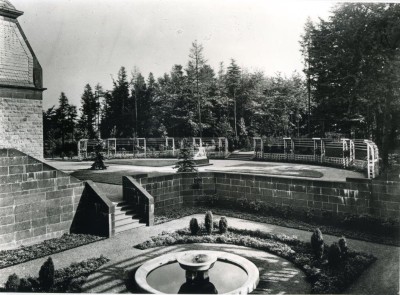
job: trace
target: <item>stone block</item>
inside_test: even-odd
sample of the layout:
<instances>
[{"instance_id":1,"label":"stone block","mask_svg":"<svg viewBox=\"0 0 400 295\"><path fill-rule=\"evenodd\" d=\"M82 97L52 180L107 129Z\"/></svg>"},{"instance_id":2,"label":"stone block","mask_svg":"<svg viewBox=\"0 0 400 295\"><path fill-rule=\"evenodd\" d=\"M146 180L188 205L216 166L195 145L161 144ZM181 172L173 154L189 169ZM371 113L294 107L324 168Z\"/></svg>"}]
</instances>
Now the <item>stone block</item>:
<instances>
[{"instance_id":1,"label":"stone block","mask_svg":"<svg viewBox=\"0 0 400 295\"><path fill-rule=\"evenodd\" d=\"M36 164L30 164L26 165L26 171L27 173L32 172L36 172L43 171L43 165L40 163Z\"/></svg>"},{"instance_id":2,"label":"stone block","mask_svg":"<svg viewBox=\"0 0 400 295\"><path fill-rule=\"evenodd\" d=\"M13 166L9 166L9 173L10 175L15 174L21 174L25 172L24 170L25 170L23 165L17 165ZM1 171L1 167L0 169Z\"/></svg>"},{"instance_id":3,"label":"stone block","mask_svg":"<svg viewBox=\"0 0 400 295\"><path fill-rule=\"evenodd\" d=\"M21 189L24 190L28 190L37 189L38 187L38 182L36 181L28 181L23 183L22 182Z\"/></svg>"},{"instance_id":4,"label":"stone block","mask_svg":"<svg viewBox=\"0 0 400 295\"><path fill-rule=\"evenodd\" d=\"M0 216L0 226L5 225L13 224L15 221L15 216L13 215L9 215L5 216Z\"/></svg>"},{"instance_id":5,"label":"stone block","mask_svg":"<svg viewBox=\"0 0 400 295\"><path fill-rule=\"evenodd\" d=\"M37 228L45 226L47 223L47 219L46 217L42 218L36 218L36 215L32 221L32 226L33 228Z\"/></svg>"},{"instance_id":6,"label":"stone block","mask_svg":"<svg viewBox=\"0 0 400 295\"><path fill-rule=\"evenodd\" d=\"M14 224L8 224L10 225L6 225L0 226L0 235L8 234L14 232Z\"/></svg>"},{"instance_id":7,"label":"stone block","mask_svg":"<svg viewBox=\"0 0 400 295\"><path fill-rule=\"evenodd\" d=\"M25 230L17 232L15 234L15 240L17 241L27 239L31 237L32 237L32 231L30 230Z\"/></svg>"},{"instance_id":8,"label":"stone block","mask_svg":"<svg viewBox=\"0 0 400 295\"><path fill-rule=\"evenodd\" d=\"M20 205L16 205L14 209L14 213L17 214L24 212L30 211L31 209L31 204L22 204Z\"/></svg>"},{"instance_id":9,"label":"stone block","mask_svg":"<svg viewBox=\"0 0 400 295\"><path fill-rule=\"evenodd\" d=\"M56 214L58 215L48 215L47 220L47 224L53 224L60 223L61 219L60 214Z\"/></svg>"},{"instance_id":10,"label":"stone block","mask_svg":"<svg viewBox=\"0 0 400 295\"><path fill-rule=\"evenodd\" d=\"M2 197L4 198L0 198L0 207L4 207L13 206L14 204L14 197Z\"/></svg>"},{"instance_id":11,"label":"stone block","mask_svg":"<svg viewBox=\"0 0 400 295\"><path fill-rule=\"evenodd\" d=\"M15 222L17 223L26 221L31 220L32 216L32 212L30 211L25 211L27 212L18 213L20 214L15 214Z\"/></svg>"},{"instance_id":12,"label":"stone block","mask_svg":"<svg viewBox=\"0 0 400 295\"><path fill-rule=\"evenodd\" d=\"M0 207L0 216L10 215L14 213L14 207L12 206L8 206L6 207Z\"/></svg>"},{"instance_id":13,"label":"stone block","mask_svg":"<svg viewBox=\"0 0 400 295\"><path fill-rule=\"evenodd\" d=\"M28 229L32 228L31 227L31 221L24 221L26 222L16 223L14 225L14 231L20 231Z\"/></svg>"},{"instance_id":14,"label":"stone block","mask_svg":"<svg viewBox=\"0 0 400 295\"><path fill-rule=\"evenodd\" d=\"M46 226L41 226L43 227L34 228L33 230L33 234L32 234L34 237L44 235L46 234Z\"/></svg>"},{"instance_id":15,"label":"stone block","mask_svg":"<svg viewBox=\"0 0 400 295\"><path fill-rule=\"evenodd\" d=\"M47 207L46 210L46 214L49 218L49 216L60 215L62 211L60 206L53 206L55 207L51 206L53 207Z\"/></svg>"},{"instance_id":16,"label":"stone block","mask_svg":"<svg viewBox=\"0 0 400 295\"><path fill-rule=\"evenodd\" d=\"M7 166L1 166L0 169L0 176L7 175L8 175L9 171Z\"/></svg>"}]
</instances>

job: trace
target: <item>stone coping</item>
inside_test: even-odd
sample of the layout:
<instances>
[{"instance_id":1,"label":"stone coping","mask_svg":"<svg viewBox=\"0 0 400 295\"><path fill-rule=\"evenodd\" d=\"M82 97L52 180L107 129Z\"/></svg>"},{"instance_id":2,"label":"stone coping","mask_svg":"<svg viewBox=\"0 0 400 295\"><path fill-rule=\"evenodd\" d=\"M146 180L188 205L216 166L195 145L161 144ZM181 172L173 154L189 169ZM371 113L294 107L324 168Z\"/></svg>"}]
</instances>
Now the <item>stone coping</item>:
<instances>
[{"instance_id":1,"label":"stone coping","mask_svg":"<svg viewBox=\"0 0 400 295\"><path fill-rule=\"evenodd\" d=\"M217 260L234 264L244 269L248 276L247 280L242 286L227 293L228 294L248 294L256 288L259 282L259 270L252 262L245 258L238 255L226 252L220 251L197 250L195 252L207 254L213 256L217 256ZM148 293L157 294L164 294L147 283L147 276L155 269L168 264L176 262L180 256L185 255L186 251L184 252L180 252L170 253L157 257L146 262L138 268L135 274L135 281L142 290Z\"/></svg>"}]
</instances>

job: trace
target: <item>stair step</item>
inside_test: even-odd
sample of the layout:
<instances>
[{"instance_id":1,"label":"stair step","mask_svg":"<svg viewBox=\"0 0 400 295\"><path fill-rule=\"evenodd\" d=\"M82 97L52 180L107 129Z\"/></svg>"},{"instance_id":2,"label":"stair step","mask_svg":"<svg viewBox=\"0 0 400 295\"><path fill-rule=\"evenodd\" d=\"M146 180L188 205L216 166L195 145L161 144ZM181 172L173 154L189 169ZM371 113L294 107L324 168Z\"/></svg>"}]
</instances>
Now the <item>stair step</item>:
<instances>
[{"instance_id":1,"label":"stair step","mask_svg":"<svg viewBox=\"0 0 400 295\"><path fill-rule=\"evenodd\" d=\"M115 232L116 234L119 233L129 230L146 226L146 224L142 223L129 223L131 224L126 224L121 226L115 227Z\"/></svg>"},{"instance_id":2,"label":"stair step","mask_svg":"<svg viewBox=\"0 0 400 295\"><path fill-rule=\"evenodd\" d=\"M128 212L115 212L114 215L115 220L119 220L127 218L139 218L139 216L136 211L130 211Z\"/></svg>"},{"instance_id":3,"label":"stair step","mask_svg":"<svg viewBox=\"0 0 400 295\"><path fill-rule=\"evenodd\" d=\"M139 223L139 219L127 218L123 219L115 220L115 226L116 228L127 224L135 224Z\"/></svg>"}]
</instances>

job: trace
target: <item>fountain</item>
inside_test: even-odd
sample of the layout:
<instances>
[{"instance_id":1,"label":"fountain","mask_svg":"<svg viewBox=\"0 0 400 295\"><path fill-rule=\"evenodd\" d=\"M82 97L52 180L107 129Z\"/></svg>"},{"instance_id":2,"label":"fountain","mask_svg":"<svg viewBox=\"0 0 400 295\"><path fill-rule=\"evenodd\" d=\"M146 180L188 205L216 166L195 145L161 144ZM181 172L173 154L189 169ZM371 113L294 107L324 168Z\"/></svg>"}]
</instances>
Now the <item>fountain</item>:
<instances>
[{"instance_id":1,"label":"fountain","mask_svg":"<svg viewBox=\"0 0 400 295\"><path fill-rule=\"evenodd\" d=\"M193 250L183 252L173 253L169 253L150 260L145 263L136 271L135 278L138 287L144 292L156 294L157 293L208 294L226 293L233 294L247 294L253 291L256 287L259 281L259 273L257 267L250 261L238 255L220 251Z\"/></svg>"}]
</instances>

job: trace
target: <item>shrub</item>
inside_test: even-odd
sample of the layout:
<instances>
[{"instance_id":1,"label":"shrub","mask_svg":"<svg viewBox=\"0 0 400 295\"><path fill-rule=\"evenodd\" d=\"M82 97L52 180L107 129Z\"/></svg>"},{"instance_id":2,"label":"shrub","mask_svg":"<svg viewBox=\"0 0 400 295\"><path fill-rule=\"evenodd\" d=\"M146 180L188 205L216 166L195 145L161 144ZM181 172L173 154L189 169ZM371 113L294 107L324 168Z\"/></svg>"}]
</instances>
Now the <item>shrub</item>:
<instances>
[{"instance_id":1,"label":"shrub","mask_svg":"<svg viewBox=\"0 0 400 295\"><path fill-rule=\"evenodd\" d=\"M311 244L313 251L317 258L322 258L324 249L324 244L323 237L321 232L318 227L314 232L311 237Z\"/></svg>"},{"instance_id":2,"label":"shrub","mask_svg":"<svg viewBox=\"0 0 400 295\"><path fill-rule=\"evenodd\" d=\"M337 243L333 243L329 248L328 253L328 261L330 265L334 266L338 264L341 260L341 251L339 246Z\"/></svg>"},{"instance_id":3,"label":"shrub","mask_svg":"<svg viewBox=\"0 0 400 295\"><path fill-rule=\"evenodd\" d=\"M219 232L222 234L226 233L228 230L228 222L225 216L222 216L219 221Z\"/></svg>"},{"instance_id":4,"label":"shrub","mask_svg":"<svg viewBox=\"0 0 400 295\"><path fill-rule=\"evenodd\" d=\"M14 273L8 277L6 284L5 282L5 287L6 291L11 292L17 292L20 284L20 280L18 276Z\"/></svg>"},{"instance_id":5,"label":"shrub","mask_svg":"<svg viewBox=\"0 0 400 295\"><path fill-rule=\"evenodd\" d=\"M33 291L33 287L31 282L27 279L25 278L21 278L18 290L20 292L31 292Z\"/></svg>"},{"instance_id":6,"label":"shrub","mask_svg":"<svg viewBox=\"0 0 400 295\"><path fill-rule=\"evenodd\" d=\"M204 223L206 231L209 234L211 234L213 230L213 215L211 211L207 211L205 215L205 225Z\"/></svg>"},{"instance_id":7,"label":"shrub","mask_svg":"<svg viewBox=\"0 0 400 295\"><path fill-rule=\"evenodd\" d=\"M51 257L49 257L44 263L40 269L39 274L39 280L40 286L42 290L47 291L54 285L54 272L55 272L54 268L54 264Z\"/></svg>"},{"instance_id":8,"label":"shrub","mask_svg":"<svg viewBox=\"0 0 400 295\"><path fill-rule=\"evenodd\" d=\"M199 228L198 220L196 218L192 218L190 221L189 227L192 235L197 235L199 231L200 227Z\"/></svg>"},{"instance_id":9,"label":"shrub","mask_svg":"<svg viewBox=\"0 0 400 295\"><path fill-rule=\"evenodd\" d=\"M345 237L341 237L338 242L340 250L341 250L342 255L347 255L348 251L347 241Z\"/></svg>"}]
</instances>

